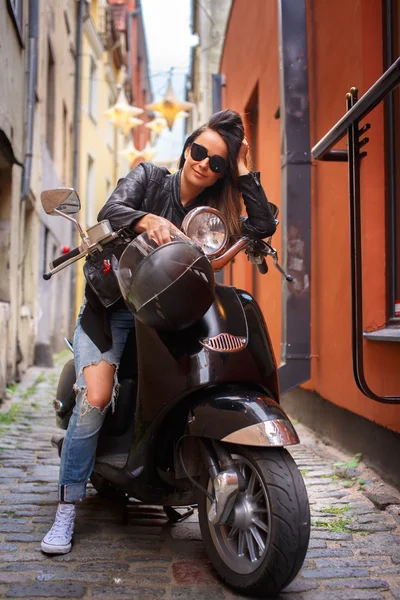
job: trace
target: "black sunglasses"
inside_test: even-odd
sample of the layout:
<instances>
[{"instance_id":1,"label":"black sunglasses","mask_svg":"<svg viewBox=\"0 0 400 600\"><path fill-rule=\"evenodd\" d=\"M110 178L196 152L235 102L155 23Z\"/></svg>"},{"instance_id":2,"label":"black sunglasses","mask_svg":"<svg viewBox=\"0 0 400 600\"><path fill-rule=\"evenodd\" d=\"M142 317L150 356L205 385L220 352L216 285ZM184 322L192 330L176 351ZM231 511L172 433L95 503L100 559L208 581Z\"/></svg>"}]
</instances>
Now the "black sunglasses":
<instances>
[{"instance_id":1,"label":"black sunglasses","mask_svg":"<svg viewBox=\"0 0 400 600\"><path fill-rule=\"evenodd\" d=\"M193 142L191 146L190 151L191 157L194 161L199 162L203 161L205 158L209 158L209 166L211 170L215 173L222 173L226 170L228 166L228 162L222 157L218 155L209 156L207 148L202 145Z\"/></svg>"}]
</instances>

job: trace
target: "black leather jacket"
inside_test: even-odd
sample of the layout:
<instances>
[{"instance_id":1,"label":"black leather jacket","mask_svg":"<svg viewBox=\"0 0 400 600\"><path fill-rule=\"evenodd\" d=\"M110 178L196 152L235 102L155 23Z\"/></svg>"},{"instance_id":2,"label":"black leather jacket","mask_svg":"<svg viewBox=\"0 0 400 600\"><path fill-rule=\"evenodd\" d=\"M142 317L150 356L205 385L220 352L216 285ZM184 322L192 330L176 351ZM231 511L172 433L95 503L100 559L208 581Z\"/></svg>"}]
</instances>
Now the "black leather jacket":
<instances>
[{"instance_id":1,"label":"black leather jacket","mask_svg":"<svg viewBox=\"0 0 400 600\"><path fill-rule=\"evenodd\" d=\"M196 206L207 205L207 189L191 204L182 207L180 199L180 180L181 170L171 175L167 169L148 163L141 163L124 178L120 179L116 188L99 213L98 220L108 219L113 229L133 228L137 221L149 213L164 217L180 228L185 215ZM242 218L242 232L257 238L267 238L275 232L275 221L259 179L259 173L250 173L238 178L238 188L243 197L248 217Z\"/></svg>"},{"instance_id":2,"label":"black leather jacket","mask_svg":"<svg viewBox=\"0 0 400 600\"><path fill-rule=\"evenodd\" d=\"M98 220L108 219L114 231L123 228L132 231L137 221L149 213L164 217L180 228L186 214L195 207L207 205L207 189L190 205L182 206L180 199L180 171L171 175L167 169L148 163L141 163L124 178L120 179L116 188L99 213ZM259 173L250 173L238 178L238 188L243 197L248 217L242 217L242 232L256 238L265 238L273 234L276 228L275 221L265 194L259 180ZM81 317L81 326L87 334L103 353L112 346L111 330L109 320L109 311L117 308L124 308L125 304L121 301L106 310L87 284L85 292L87 303Z\"/></svg>"}]
</instances>

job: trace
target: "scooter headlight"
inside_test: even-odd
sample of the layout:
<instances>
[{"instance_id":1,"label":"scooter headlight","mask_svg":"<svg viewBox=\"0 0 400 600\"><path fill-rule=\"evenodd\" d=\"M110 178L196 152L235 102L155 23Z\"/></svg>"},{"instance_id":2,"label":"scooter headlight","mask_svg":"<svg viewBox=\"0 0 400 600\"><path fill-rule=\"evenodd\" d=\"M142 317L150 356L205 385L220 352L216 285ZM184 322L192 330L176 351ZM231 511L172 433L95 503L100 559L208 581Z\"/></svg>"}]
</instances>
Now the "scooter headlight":
<instances>
[{"instance_id":1,"label":"scooter headlight","mask_svg":"<svg viewBox=\"0 0 400 600\"><path fill-rule=\"evenodd\" d=\"M201 247L205 255L209 257L213 257L223 252L228 242L228 229L226 221L224 217L220 212L213 208L207 207L197 207L187 214L182 224L183 233L195 243Z\"/></svg>"}]
</instances>

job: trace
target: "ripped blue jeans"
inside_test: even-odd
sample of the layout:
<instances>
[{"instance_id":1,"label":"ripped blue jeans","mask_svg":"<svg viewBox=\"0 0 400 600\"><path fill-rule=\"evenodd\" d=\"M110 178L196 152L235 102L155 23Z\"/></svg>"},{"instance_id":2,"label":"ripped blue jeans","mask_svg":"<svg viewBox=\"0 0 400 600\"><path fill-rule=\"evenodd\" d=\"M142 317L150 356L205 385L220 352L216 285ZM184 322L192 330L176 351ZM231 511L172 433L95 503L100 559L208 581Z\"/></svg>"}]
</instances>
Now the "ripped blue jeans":
<instances>
[{"instance_id":1,"label":"ripped blue jeans","mask_svg":"<svg viewBox=\"0 0 400 600\"><path fill-rule=\"evenodd\" d=\"M59 481L59 501L74 502L81 500L85 497L86 484L93 470L99 433L107 411L111 406L113 411L118 393L118 368L123 350L128 334L135 324L133 314L126 309L115 309L110 316L110 320L113 344L110 350L102 353L82 329L80 322L83 307L82 305L74 335L74 355L77 378L75 386L76 402L63 444L61 459ZM110 401L103 411L89 404L87 398L87 389L84 377L84 368L90 365L95 365L103 361L115 366L113 391Z\"/></svg>"}]
</instances>

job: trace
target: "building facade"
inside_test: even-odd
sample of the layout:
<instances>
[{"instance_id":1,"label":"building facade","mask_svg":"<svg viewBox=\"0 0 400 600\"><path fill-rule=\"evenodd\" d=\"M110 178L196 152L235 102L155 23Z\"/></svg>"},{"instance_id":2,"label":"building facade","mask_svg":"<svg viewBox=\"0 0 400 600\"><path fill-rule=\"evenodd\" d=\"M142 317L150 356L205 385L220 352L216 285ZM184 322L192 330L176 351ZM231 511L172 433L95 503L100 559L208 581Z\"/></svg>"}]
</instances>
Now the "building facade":
<instances>
[{"instance_id":1,"label":"building facade","mask_svg":"<svg viewBox=\"0 0 400 600\"><path fill-rule=\"evenodd\" d=\"M238 256L225 280L254 293L267 320L280 368L280 381L285 404L297 416L323 434L338 438L351 450L362 452L383 470L397 469L392 458L400 443L400 405L373 400L360 392L355 381L352 366L351 259L353 251L350 235L348 166L346 162L313 161L310 150L346 112L346 93L355 85L361 97L399 55L399 1L355 0L349 3L320 0L280 0L274 2L235 0L229 18L220 69L226 83L222 90L223 104L245 116L254 165L259 170L268 198L280 207L280 224L273 241L295 283L289 284L271 267L268 276L263 276L251 267L244 256ZM398 367L400 356L399 314L396 307L399 290L400 199L398 178L400 105L397 87L390 112L387 103L380 103L360 125L369 124L367 155L361 162L363 344L364 366L369 386L377 396L400 396L400 377ZM246 52L238 52L238 42L246 39ZM344 138L337 148L346 149Z\"/></svg>"},{"instance_id":2,"label":"building facade","mask_svg":"<svg viewBox=\"0 0 400 600\"><path fill-rule=\"evenodd\" d=\"M27 39L24 17L29 2L23 2L20 12L16 12L11 4L3 0L2 12L3 17L0 21L0 35L3 46L7 51L0 52L0 71L2 93L0 99L0 252L2 259L0 263L1 274L0 307L0 336L6 343L1 344L0 357L0 397L4 394L7 383L15 377L21 356L18 339L18 331L20 322L21 302L20 296L22 273L20 264L22 251L19 241L21 215L25 208L21 202L22 169L24 157L24 127L26 110L25 97L26 88L24 43Z\"/></svg>"},{"instance_id":3,"label":"building facade","mask_svg":"<svg viewBox=\"0 0 400 600\"><path fill-rule=\"evenodd\" d=\"M40 205L40 193L45 188L66 184L70 181L73 102L74 48L70 33L75 28L75 3L32 2L4 0L1 10L0 33L2 44L0 52L1 73L0 126L0 203L1 223L0 243L1 251L0 334L5 341L0 350L0 397L4 395L6 385L19 377L24 370L36 360L40 364L50 364L52 351L58 348L57 336L69 333L69 276L62 277L48 283L47 287L42 285L42 274L51 258L61 252L61 243L70 243L71 235L64 236L65 227L45 214Z\"/></svg>"},{"instance_id":4,"label":"building facade","mask_svg":"<svg viewBox=\"0 0 400 600\"><path fill-rule=\"evenodd\" d=\"M84 226L95 223L98 212L115 186L118 179L130 170L130 162L120 154L133 135L120 132L103 113L115 103L120 88L125 85L136 102L147 102L150 98L145 38L139 5L103 0L67 0L55 3L48 0L2 0L0 27L0 80L2 92L0 99L0 263L1 274L0 295L0 334L5 342L0 349L0 398L5 394L7 385L19 378L25 369L33 363L50 367L53 353L64 347L63 338L71 335L76 317L76 305L82 302L84 285L81 266L67 268L46 281L41 277L53 259L79 242L76 229L64 219L45 214L41 206L40 195L43 190L66 186L77 188L83 204L77 217ZM123 10L123 31L118 30L118 11ZM149 137L148 129L143 128L143 145ZM127 31L132 32L132 40L127 40Z\"/></svg>"},{"instance_id":5,"label":"building facade","mask_svg":"<svg viewBox=\"0 0 400 600\"><path fill-rule=\"evenodd\" d=\"M202 3L192 0L191 5L191 26L193 34L197 34L199 43L192 48L189 81L188 100L195 104L186 121L186 133L193 131L206 122L212 114L212 76L218 74L225 33L232 0L220 0L216 2L206 0Z\"/></svg>"},{"instance_id":6,"label":"building facade","mask_svg":"<svg viewBox=\"0 0 400 600\"><path fill-rule=\"evenodd\" d=\"M142 107L144 100L150 96L147 56L143 25L139 7L132 2L93 0L88 7L83 23L80 123L79 166L78 188L82 206L78 219L85 227L94 224L97 220L97 214L115 187L118 179L126 175L131 168L131 163L121 153L135 134L139 149L142 149L149 138L149 131L141 125L140 134L129 131L124 134L104 113L116 103L119 90L124 87L128 101ZM81 263L77 263L76 272L76 313L83 300L85 284Z\"/></svg>"}]
</instances>

